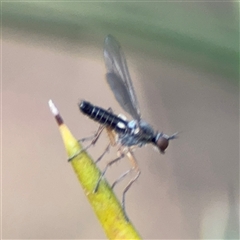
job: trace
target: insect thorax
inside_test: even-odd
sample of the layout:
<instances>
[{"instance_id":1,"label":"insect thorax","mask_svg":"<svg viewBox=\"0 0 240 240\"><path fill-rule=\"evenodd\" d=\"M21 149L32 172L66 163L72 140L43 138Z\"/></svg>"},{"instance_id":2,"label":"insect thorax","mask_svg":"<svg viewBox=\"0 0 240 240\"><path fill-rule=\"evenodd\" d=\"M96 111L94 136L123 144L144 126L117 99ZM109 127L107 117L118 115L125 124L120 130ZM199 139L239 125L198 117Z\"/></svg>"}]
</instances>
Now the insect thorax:
<instances>
[{"instance_id":1,"label":"insect thorax","mask_svg":"<svg viewBox=\"0 0 240 240\"><path fill-rule=\"evenodd\" d=\"M118 141L124 146L132 146L136 145L140 147L150 142L152 142L152 140L154 137L155 136L154 131L150 125L142 120L141 119L138 126L137 122L134 120L129 122L128 123L128 128L131 129L131 133L123 134L119 134Z\"/></svg>"}]
</instances>

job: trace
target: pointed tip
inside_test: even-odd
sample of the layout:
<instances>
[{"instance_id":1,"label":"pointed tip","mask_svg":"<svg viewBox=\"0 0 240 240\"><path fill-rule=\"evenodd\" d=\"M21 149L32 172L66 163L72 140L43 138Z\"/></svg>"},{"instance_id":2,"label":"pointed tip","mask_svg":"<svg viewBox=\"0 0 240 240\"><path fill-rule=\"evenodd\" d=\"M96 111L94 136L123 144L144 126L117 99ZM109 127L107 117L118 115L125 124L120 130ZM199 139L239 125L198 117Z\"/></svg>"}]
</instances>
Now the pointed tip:
<instances>
[{"instance_id":1,"label":"pointed tip","mask_svg":"<svg viewBox=\"0 0 240 240\"><path fill-rule=\"evenodd\" d=\"M55 116L59 114L59 111L58 110L51 99L48 101L49 107L53 115Z\"/></svg>"},{"instance_id":2,"label":"pointed tip","mask_svg":"<svg viewBox=\"0 0 240 240\"><path fill-rule=\"evenodd\" d=\"M50 99L48 102L50 110L54 116L57 122L57 123L59 126L63 124L63 120L58 110L52 100Z\"/></svg>"}]
</instances>

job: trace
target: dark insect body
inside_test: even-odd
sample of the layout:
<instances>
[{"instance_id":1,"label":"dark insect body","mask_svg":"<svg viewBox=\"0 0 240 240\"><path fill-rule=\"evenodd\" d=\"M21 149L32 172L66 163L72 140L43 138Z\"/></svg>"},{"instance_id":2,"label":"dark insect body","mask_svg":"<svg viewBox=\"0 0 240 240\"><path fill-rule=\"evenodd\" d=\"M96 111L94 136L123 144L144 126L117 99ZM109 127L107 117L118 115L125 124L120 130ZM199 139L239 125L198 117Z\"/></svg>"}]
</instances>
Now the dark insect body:
<instances>
[{"instance_id":1,"label":"dark insect body","mask_svg":"<svg viewBox=\"0 0 240 240\"><path fill-rule=\"evenodd\" d=\"M140 147L148 143L151 143L158 147L158 148L163 154L168 145L170 140L175 138L175 134L171 136L168 136L162 133L155 133L151 126L142 120L138 122L134 120L129 122L124 120L116 115L102 108L95 106L90 103L86 101L80 101L79 107L82 113L88 116L95 121L114 130L118 135L119 141L123 146L127 146L129 147L134 146L138 146Z\"/></svg>"}]
</instances>

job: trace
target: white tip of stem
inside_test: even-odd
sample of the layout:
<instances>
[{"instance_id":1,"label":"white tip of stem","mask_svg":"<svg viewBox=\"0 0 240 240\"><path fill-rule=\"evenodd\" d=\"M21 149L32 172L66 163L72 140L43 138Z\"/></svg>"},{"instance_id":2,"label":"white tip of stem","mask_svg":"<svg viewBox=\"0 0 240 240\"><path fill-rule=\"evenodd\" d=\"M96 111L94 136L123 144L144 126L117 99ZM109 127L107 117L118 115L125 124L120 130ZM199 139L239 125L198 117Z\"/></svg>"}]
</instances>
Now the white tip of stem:
<instances>
[{"instance_id":1,"label":"white tip of stem","mask_svg":"<svg viewBox=\"0 0 240 240\"><path fill-rule=\"evenodd\" d=\"M53 115L55 116L59 115L59 111L58 110L51 99L48 101L49 107Z\"/></svg>"}]
</instances>

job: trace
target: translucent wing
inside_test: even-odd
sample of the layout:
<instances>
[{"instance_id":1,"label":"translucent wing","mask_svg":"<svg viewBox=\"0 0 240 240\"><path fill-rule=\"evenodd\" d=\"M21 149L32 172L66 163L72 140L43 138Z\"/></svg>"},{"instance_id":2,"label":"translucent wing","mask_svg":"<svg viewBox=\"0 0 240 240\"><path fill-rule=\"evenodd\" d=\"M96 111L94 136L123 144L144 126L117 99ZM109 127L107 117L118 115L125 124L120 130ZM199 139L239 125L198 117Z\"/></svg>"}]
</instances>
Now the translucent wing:
<instances>
[{"instance_id":1,"label":"translucent wing","mask_svg":"<svg viewBox=\"0 0 240 240\"><path fill-rule=\"evenodd\" d=\"M105 40L104 45L104 57L107 70L107 75L106 75L108 83L113 92L116 99L123 109L131 115L135 119L140 120L141 116L139 107L138 103L132 83L124 54L121 48L119 43L110 35L108 35Z\"/></svg>"}]
</instances>

